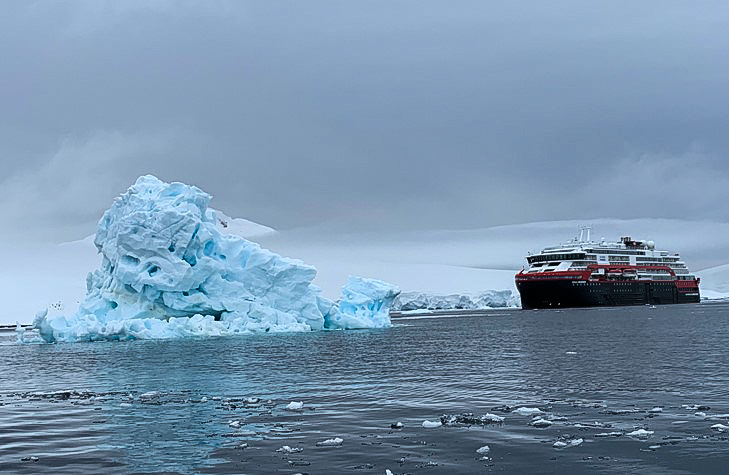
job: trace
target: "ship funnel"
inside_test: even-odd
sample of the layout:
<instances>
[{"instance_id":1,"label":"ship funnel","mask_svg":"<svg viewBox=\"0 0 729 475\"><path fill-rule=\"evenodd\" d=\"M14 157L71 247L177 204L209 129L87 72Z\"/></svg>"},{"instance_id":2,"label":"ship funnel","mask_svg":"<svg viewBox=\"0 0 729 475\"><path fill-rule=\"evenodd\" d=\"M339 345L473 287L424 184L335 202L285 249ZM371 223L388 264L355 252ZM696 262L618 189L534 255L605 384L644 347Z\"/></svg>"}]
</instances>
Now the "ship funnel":
<instances>
[{"instance_id":1,"label":"ship funnel","mask_svg":"<svg viewBox=\"0 0 729 475\"><path fill-rule=\"evenodd\" d=\"M578 226L579 236L578 240L580 241L578 242L590 242L591 226L586 226L580 225L582 226Z\"/></svg>"}]
</instances>

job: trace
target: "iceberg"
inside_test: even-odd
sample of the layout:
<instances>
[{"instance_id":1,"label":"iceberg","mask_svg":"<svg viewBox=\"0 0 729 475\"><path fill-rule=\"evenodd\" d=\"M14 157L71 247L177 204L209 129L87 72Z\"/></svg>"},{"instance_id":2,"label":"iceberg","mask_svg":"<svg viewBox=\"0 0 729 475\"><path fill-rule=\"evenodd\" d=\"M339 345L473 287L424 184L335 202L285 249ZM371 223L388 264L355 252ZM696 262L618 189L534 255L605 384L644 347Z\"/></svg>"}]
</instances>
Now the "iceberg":
<instances>
[{"instance_id":1,"label":"iceberg","mask_svg":"<svg viewBox=\"0 0 729 475\"><path fill-rule=\"evenodd\" d=\"M392 308L393 311L433 310L444 310L463 309L468 310L498 308L515 308L520 307L520 301L518 296L510 290L488 290L474 296L457 294L445 295L440 295L421 292L404 292L399 295L395 301Z\"/></svg>"},{"instance_id":2,"label":"iceberg","mask_svg":"<svg viewBox=\"0 0 729 475\"><path fill-rule=\"evenodd\" d=\"M351 277L343 287L341 300L337 303L323 297L319 288L312 284L317 269L298 260L283 257L237 235L224 233L220 225L227 217L207 207L211 196L197 187L179 183L166 183L149 174L140 178L103 213L93 242L102 256L101 268L87 275L87 295L75 315L49 315L47 310L37 313L33 326L44 342L68 342L101 340L154 339L205 336L222 336L256 332L284 332L343 329L381 328L390 326L389 309L400 291L396 286L374 279Z\"/></svg>"}]
</instances>

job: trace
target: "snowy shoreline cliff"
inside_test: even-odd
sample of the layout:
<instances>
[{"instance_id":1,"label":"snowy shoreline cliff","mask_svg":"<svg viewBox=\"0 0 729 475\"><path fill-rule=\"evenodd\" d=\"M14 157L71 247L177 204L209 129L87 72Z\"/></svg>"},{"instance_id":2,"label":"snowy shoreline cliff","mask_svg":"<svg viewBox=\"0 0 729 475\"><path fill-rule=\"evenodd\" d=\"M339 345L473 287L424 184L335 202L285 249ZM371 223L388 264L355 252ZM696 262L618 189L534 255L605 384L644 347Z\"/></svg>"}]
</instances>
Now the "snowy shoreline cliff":
<instances>
[{"instance_id":1,"label":"snowy shoreline cliff","mask_svg":"<svg viewBox=\"0 0 729 475\"><path fill-rule=\"evenodd\" d=\"M283 332L331 329L380 328L390 326L389 309L400 289L379 280L350 277L342 290L342 298L336 303L321 296L320 288L312 284L317 270L301 261L283 257L237 235L220 232L220 216L208 208L211 196L196 187L178 183L164 183L154 176L141 176L132 187L115 201L100 220L94 242L102 257L101 267L87 276L87 294L76 313L70 316L48 315L48 311L39 312L34 321L34 328L45 342L64 342L145 338L171 338L193 336L217 336L256 332ZM19 334L20 341L29 341L22 329Z\"/></svg>"}]
</instances>

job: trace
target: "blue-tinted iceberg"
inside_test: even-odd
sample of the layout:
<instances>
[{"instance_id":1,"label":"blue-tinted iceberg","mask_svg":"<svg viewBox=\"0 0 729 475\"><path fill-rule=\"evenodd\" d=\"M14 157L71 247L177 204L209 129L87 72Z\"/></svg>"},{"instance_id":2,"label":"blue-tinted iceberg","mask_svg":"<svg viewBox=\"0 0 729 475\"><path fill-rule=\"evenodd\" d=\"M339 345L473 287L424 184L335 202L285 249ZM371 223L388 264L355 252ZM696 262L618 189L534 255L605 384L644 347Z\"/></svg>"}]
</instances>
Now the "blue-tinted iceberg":
<instances>
[{"instance_id":1,"label":"blue-tinted iceberg","mask_svg":"<svg viewBox=\"0 0 729 475\"><path fill-rule=\"evenodd\" d=\"M321 296L319 288L312 284L317 269L298 260L282 257L238 236L221 233L208 206L211 196L196 187L178 183L167 184L150 175L142 177L105 212L98 225L95 244L102 256L102 267L87 276L87 295L76 314L69 316L49 316L47 312L38 313L33 325L45 342L230 335L253 332L279 332L386 327L390 325L389 308L400 291L389 283L352 276L343 288L343 298L338 304Z\"/></svg>"}]
</instances>

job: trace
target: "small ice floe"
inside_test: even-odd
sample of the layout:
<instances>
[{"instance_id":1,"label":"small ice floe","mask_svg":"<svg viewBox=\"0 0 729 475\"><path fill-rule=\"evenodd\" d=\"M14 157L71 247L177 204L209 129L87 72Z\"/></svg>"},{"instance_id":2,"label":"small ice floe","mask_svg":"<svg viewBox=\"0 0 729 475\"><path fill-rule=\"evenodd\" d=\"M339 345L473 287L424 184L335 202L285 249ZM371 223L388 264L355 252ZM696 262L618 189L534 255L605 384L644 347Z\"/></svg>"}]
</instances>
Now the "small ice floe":
<instances>
[{"instance_id":1,"label":"small ice floe","mask_svg":"<svg viewBox=\"0 0 729 475\"><path fill-rule=\"evenodd\" d=\"M531 425L538 428L545 428L550 426L554 423L552 421L542 418L538 418L530 422L530 426Z\"/></svg>"},{"instance_id":2,"label":"small ice floe","mask_svg":"<svg viewBox=\"0 0 729 475\"><path fill-rule=\"evenodd\" d=\"M422 422L422 427L427 428L432 428L439 427L443 425L441 421L432 421L426 420Z\"/></svg>"},{"instance_id":3,"label":"small ice floe","mask_svg":"<svg viewBox=\"0 0 729 475\"><path fill-rule=\"evenodd\" d=\"M477 449L476 452L477 453L481 455L484 455L489 453L490 451L490 446L489 448L488 444Z\"/></svg>"},{"instance_id":4,"label":"small ice floe","mask_svg":"<svg viewBox=\"0 0 729 475\"><path fill-rule=\"evenodd\" d=\"M239 420L229 420L228 423L229 426L237 429L241 427L241 421Z\"/></svg>"},{"instance_id":5,"label":"small ice floe","mask_svg":"<svg viewBox=\"0 0 729 475\"><path fill-rule=\"evenodd\" d=\"M208 398L205 396L204 396L200 399L200 403L206 403L208 402Z\"/></svg>"},{"instance_id":6,"label":"small ice floe","mask_svg":"<svg viewBox=\"0 0 729 475\"><path fill-rule=\"evenodd\" d=\"M491 413L487 413L483 415L478 419L483 423L500 423L504 421L504 417L500 416Z\"/></svg>"},{"instance_id":7,"label":"small ice floe","mask_svg":"<svg viewBox=\"0 0 729 475\"><path fill-rule=\"evenodd\" d=\"M672 424L675 425L679 425L689 423L689 421L683 420L680 420L676 421L672 421Z\"/></svg>"},{"instance_id":8,"label":"small ice floe","mask_svg":"<svg viewBox=\"0 0 729 475\"><path fill-rule=\"evenodd\" d=\"M402 429L404 426L402 422L398 421L397 422L390 425L391 429Z\"/></svg>"},{"instance_id":9,"label":"small ice floe","mask_svg":"<svg viewBox=\"0 0 729 475\"><path fill-rule=\"evenodd\" d=\"M153 399L159 397L160 394L159 391L151 391L144 393L139 396L140 399Z\"/></svg>"},{"instance_id":10,"label":"small ice floe","mask_svg":"<svg viewBox=\"0 0 729 475\"><path fill-rule=\"evenodd\" d=\"M606 409L602 411L600 411L601 414L612 415L624 415L636 413L641 411L638 409Z\"/></svg>"},{"instance_id":11,"label":"small ice floe","mask_svg":"<svg viewBox=\"0 0 729 475\"><path fill-rule=\"evenodd\" d=\"M641 428L642 429L638 429L631 432L626 433L627 436L638 438L645 438L653 434L655 432L653 431L646 430Z\"/></svg>"},{"instance_id":12,"label":"small ice floe","mask_svg":"<svg viewBox=\"0 0 729 475\"><path fill-rule=\"evenodd\" d=\"M132 404L124 402L120 403L119 406L123 408L127 408L132 407Z\"/></svg>"},{"instance_id":13,"label":"small ice floe","mask_svg":"<svg viewBox=\"0 0 729 475\"><path fill-rule=\"evenodd\" d=\"M213 396L211 399L214 401L221 401L222 398L219 396Z\"/></svg>"},{"instance_id":14,"label":"small ice floe","mask_svg":"<svg viewBox=\"0 0 729 475\"><path fill-rule=\"evenodd\" d=\"M285 408L286 410L291 411L300 411L303 409L304 403L301 401L297 402L291 401Z\"/></svg>"},{"instance_id":15,"label":"small ice floe","mask_svg":"<svg viewBox=\"0 0 729 475\"><path fill-rule=\"evenodd\" d=\"M722 424L718 423L711 426L711 428L720 432L724 432L729 430L729 426Z\"/></svg>"},{"instance_id":16,"label":"small ice floe","mask_svg":"<svg viewBox=\"0 0 729 475\"><path fill-rule=\"evenodd\" d=\"M729 419L729 414L716 414L714 415L706 416L705 419L710 420L722 420Z\"/></svg>"},{"instance_id":17,"label":"small ice floe","mask_svg":"<svg viewBox=\"0 0 729 475\"><path fill-rule=\"evenodd\" d=\"M545 412L537 408L524 407L520 407L512 411L514 413L523 416L531 416L542 413Z\"/></svg>"},{"instance_id":18,"label":"small ice floe","mask_svg":"<svg viewBox=\"0 0 729 475\"><path fill-rule=\"evenodd\" d=\"M659 413L663 412L663 408L661 407L654 407L646 412L651 413Z\"/></svg>"},{"instance_id":19,"label":"small ice floe","mask_svg":"<svg viewBox=\"0 0 729 475\"><path fill-rule=\"evenodd\" d=\"M385 471L385 475L393 475L393 472L391 470L387 469Z\"/></svg>"},{"instance_id":20,"label":"small ice floe","mask_svg":"<svg viewBox=\"0 0 729 475\"><path fill-rule=\"evenodd\" d=\"M564 353L567 355L575 355L578 353L574 351L568 351Z\"/></svg>"},{"instance_id":21,"label":"small ice floe","mask_svg":"<svg viewBox=\"0 0 729 475\"><path fill-rule=\"evenodd\" d=\"M440 422L444 425L485 425L495 423L500 423L504 421L504 417L489 413L487 413L481 416L477 416L472 413L464 413L462 414L457 414L453 415L445 414L441 415Z\"/></svg>"},{"instance_id":22,"label":"small ice floe","mask_svg":"<svg viewBox=\"0 0 729 475\"><path fill-rule=\"evenodd\" d=\"M652 445L648 447L648 449L655 450L659 449L660 447L661 449L661 445Z\"/></svg>"},{"instance_id":23,"label":"small ice floe","mask_svg":"<svg viewBox=\"0 0 729 475\"><path fill-rule=\"evenodd\" d=\"M316 446L320 447L337 446L341 446L343 442L343 439L338 437L333 438L325 440L324 441L316 442Z\"/></svg>"},{"instance_id":24,"label":"small ice floe","mask_svg":"<svg viewBox=\"0 0 729 475\"><path fill-rule=\"evenodd\" d=\"M614 431L612 432L608 432L598 433L593 436L597 437L619 437L623 435L623 432Z\"/></svg>"},{"instance_id":25,"label":"small ice floe","mask_svg":"<svg viewBox=\"0 0 729 475\"><path fill-rule=\"evenodd\" d=\"M592 429L605 427L606 426L602 423L598 421L593 421L595 422L579 422L572 424L573 427L578 428L592 428Z\"/></svg>"},{"instance_id":26,"label":"small ice floe","mask_svg":"<svg viewBox=\"0 0 729 475\"><path fill-rule=\"evenodd\" d=\"M577 446L583 443L584 440L581 438L568 438L566 439L558 440L553 443L552 447L558 449Z\"/></svg>"},{"instance_id":27,"label":"small ice floe","mask_svg":"<svg viewBox=\"0 0 729 475\"><path fill-rule=\"evenodd\" d=\"M256 397L249 397L245 399L244 400L244 404L248 405L252 405L257 404L261 401L260 398Z\"/></svg>"},{"instance_id":28,"label":"small ice floe","mask_svg":"<svg viewBox=\"0 0 729 475\"><path fill-rule=\"evenodd\" d=\"M695 411L694 416L704 418L706 418L706 413L704 412L696 412Z\"/></svg>"},{"instance_id":29,"label":"small ice floe","mask_svg":"<svg viewBox=\"0 0 729 475\"><path fill-rule=\"evenodd\" d=\"M285 445L275 451L278 452L284 453L288 454L293 453L298 453L303 451L303 448L297 447L291 447L287 445Z\"/></svg>"}]
</instances>

